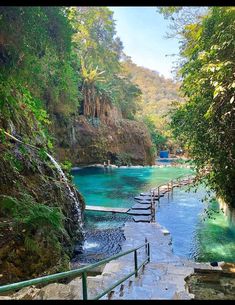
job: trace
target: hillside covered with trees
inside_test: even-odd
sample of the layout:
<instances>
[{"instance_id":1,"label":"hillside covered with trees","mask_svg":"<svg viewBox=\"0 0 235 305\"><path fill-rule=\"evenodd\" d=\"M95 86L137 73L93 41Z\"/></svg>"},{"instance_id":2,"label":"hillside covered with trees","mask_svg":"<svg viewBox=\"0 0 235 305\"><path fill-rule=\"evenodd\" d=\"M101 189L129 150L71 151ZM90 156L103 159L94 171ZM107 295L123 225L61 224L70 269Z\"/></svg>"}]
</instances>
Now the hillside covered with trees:
<instances>
[{"instance_id":1,"label":"hillside covered with trees","mask_svg":"<svg viewBox=\"0 0 235 305\"><path fill-rule=\"evenodd\" d=\"M131 57L123 55L122 65L127 76L135 84L136 84L141 91L141 95L138 101L138 108L135 115L135 118L146 125L151 135L151 137L155 154L158 154L160 149L169 149L173 154L179 146L178 142L174 140L171 131L169 124L170 122L170 112L174 107L175 102L182 103L185 101L180 94L180 83L171 79L167 79L163 76L160 76L158 72L147 68L138 66L132 62Z\"/></svg>"}]
</instances>

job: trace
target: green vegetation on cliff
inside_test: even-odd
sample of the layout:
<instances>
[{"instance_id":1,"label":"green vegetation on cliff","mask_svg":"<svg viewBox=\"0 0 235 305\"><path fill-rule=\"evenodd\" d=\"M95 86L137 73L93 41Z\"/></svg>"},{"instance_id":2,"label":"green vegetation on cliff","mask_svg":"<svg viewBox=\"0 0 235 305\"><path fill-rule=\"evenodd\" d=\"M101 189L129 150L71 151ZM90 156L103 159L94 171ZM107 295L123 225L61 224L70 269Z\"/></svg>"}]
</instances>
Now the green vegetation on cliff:
<instances>
[{"instance_id":1,"label":"green vegetation on cliff","mask_svg":"<svg viewBox=\"0 0 235 305\"><path fill-rule=\"evenodd\" d=\"M124 150L128 147L132 154L130 158L136 158L135 162L150 164L153 159L150 151L151 143L148 133L139 123L132 121L137 110L137 101L141 93L139 89L123 71L120 61L122 50L122 44L119 38L115 38L115 25L110 9L103 7L40 7L0 6L0 169L1 173L0 180L0 259L3 263L0 270L1 284L68 268L69 258L72 254L74 241L81 238L81 225L78 221L73 201L66 185L46 153L61 152L62 140L67 145L67 133L64 139L59 136L61 125L64 133L71 125L72 139L76 140L75 129L84 145L79 151L79 156L73 160L71 154L66 155L65 168L71 160L75 163L79 160L84 161L88 151L88 162L107 160L108 155L125 163ZM80 209L84 208L83 198L74 190L80 204ZM132 147L130 139L134 140L140 148ZM84 127L81 132L81 125L77 124L84 117ZM116 129L112 138L112 125L114 121ZM107 152L108 140L113 150ZM9 134L23 142L18 142L7 135ZM26 144L34 145L35 149ZM91 134L86 138L86 132ZM79 146L79 142L73 146Z\"/></svg>"},{"instance_id":2,"label":"green vegetation on cliff","mask_svg":"<svg viewBox=\"0 0 235 305\"><path fill-rule=\"evenodd\" d=\"M50 118L48 113L57 107L65 113L78 106L77 75L73 59L71 48L72 29L65 15L66 11L62 8L50 7L0 7L0 63L1 67L0 84L0 130L1 134L0 151L0 193L1 249L0 253L1 265L1 283L23 279L49 272L53 272L68 268L69 260L73 252L72 243L81 238L81 228L74 214L74 203L69 196L68 191L57 172L44 153L52 149L52 137L49 133ZM39 149L33 149L24 144L20 144L7 136L6 131L24 143L36 146ZM80 198L81 206L84 201Z\"/></svg>"}]
</instances>

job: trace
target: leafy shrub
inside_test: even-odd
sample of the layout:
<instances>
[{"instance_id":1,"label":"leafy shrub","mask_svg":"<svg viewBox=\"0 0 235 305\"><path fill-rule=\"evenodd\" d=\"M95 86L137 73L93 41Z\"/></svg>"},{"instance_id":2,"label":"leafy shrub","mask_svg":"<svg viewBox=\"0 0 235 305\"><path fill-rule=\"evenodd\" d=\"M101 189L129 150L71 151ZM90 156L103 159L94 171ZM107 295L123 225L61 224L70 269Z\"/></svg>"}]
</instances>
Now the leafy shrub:
<instances>
[{"instance_id":1,"label":"leafy shrub","mask_svg":"<svg viewBox=\"0 0 235 305\"><path fill-rule=\"evenodd\" d=\"M131 164L131 155L127 153L124 152L122 153L117 154L116 158L117 156L117 158L115 162L115 165L119 166L123 165L126 166L130 166Z\"/></svg>"}]
</instances>

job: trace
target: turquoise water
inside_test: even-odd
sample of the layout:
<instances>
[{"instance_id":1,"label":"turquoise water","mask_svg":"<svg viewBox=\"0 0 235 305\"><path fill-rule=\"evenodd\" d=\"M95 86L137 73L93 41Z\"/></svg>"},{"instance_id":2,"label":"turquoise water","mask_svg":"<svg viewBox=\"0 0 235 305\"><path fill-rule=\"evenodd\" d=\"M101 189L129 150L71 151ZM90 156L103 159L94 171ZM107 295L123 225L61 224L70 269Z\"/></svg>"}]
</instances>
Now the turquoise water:
<instances>
[{"instance_id":1,"label":"turquoise water","mask_svg":"<svg viewBox=\"0 0 235 305\"><path fill-rule=\"evenodd\" d=\"M235 231L228 222L216 202L209 203L201 202L206 194L205 188L201 187L195 193L195 189L187 190L188 186L181 188L174 188L173 194L163 196L157 204L156 213L156 220L171 232L173 250L175 254L199 261L225 261L230 262L235 261ZM188 174L191 170L183 168L164 167L160 168L121 168L108 170L101 168L84 168L77 171L74 175L74 181L85 198L87 205L94 205L124 207L130 207L134 202L133 198L141 192L146 191L160 183L166 182L173 178L184 174ZM123 234L121 229L125 221L132 221L132 217L119 214L85 211L85 225L87 232L86 246L84 251L76 259L81 260L90 256L90 262L94 261L96 253L100 253L99 258L104 258L120 251Z\"/></svg>"},{"instance_id":2,"label":"turquoise water","mask_svg":"<svg viewBox=\"0 0 235 305\"><path fill-rule=\"evenodd\" d=\"M149 167L139 168L109 168L88 167L82 168L73 173L74 177L74 182L78 189L83 195L85 198L87 205L92 205L112 207L131 207L133 204L133 198L141 192L147 191L151 188L161 183L168 182L170 179L175 178L184 174L188 174L192 172L191 170L186 168L166 167L158 167L153 168Z\"/></svg>"}]
</instances>

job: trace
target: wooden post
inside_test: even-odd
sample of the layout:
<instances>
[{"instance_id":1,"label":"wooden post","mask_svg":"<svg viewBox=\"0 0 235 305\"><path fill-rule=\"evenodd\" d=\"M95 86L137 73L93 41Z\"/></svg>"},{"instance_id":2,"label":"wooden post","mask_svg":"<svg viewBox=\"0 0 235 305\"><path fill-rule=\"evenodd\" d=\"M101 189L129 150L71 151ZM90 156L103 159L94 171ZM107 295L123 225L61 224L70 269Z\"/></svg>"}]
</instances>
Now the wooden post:
<instances>
[{"instance_id":1,"label":"wooden post","mask_svg":"<svg viewBox=\"0 0 235 305\"><path fill-rule=\"evenodd\" d=\"M152 191L151 202L151 222L154 222L155 220L155 205L154 207L155 201L155 196L154 198L155 194L154 190Z\"/></svg>"},{"instance_id":2,"label":"wooden post","mask_svg":"<svg viewBox=\"0 0 235 305\"><path fill-rule=\"evenodd\" d=\"M147 246L148 252L148 262L150 262L150 244L148 242Z\"/></svg>"}]
</instances>

